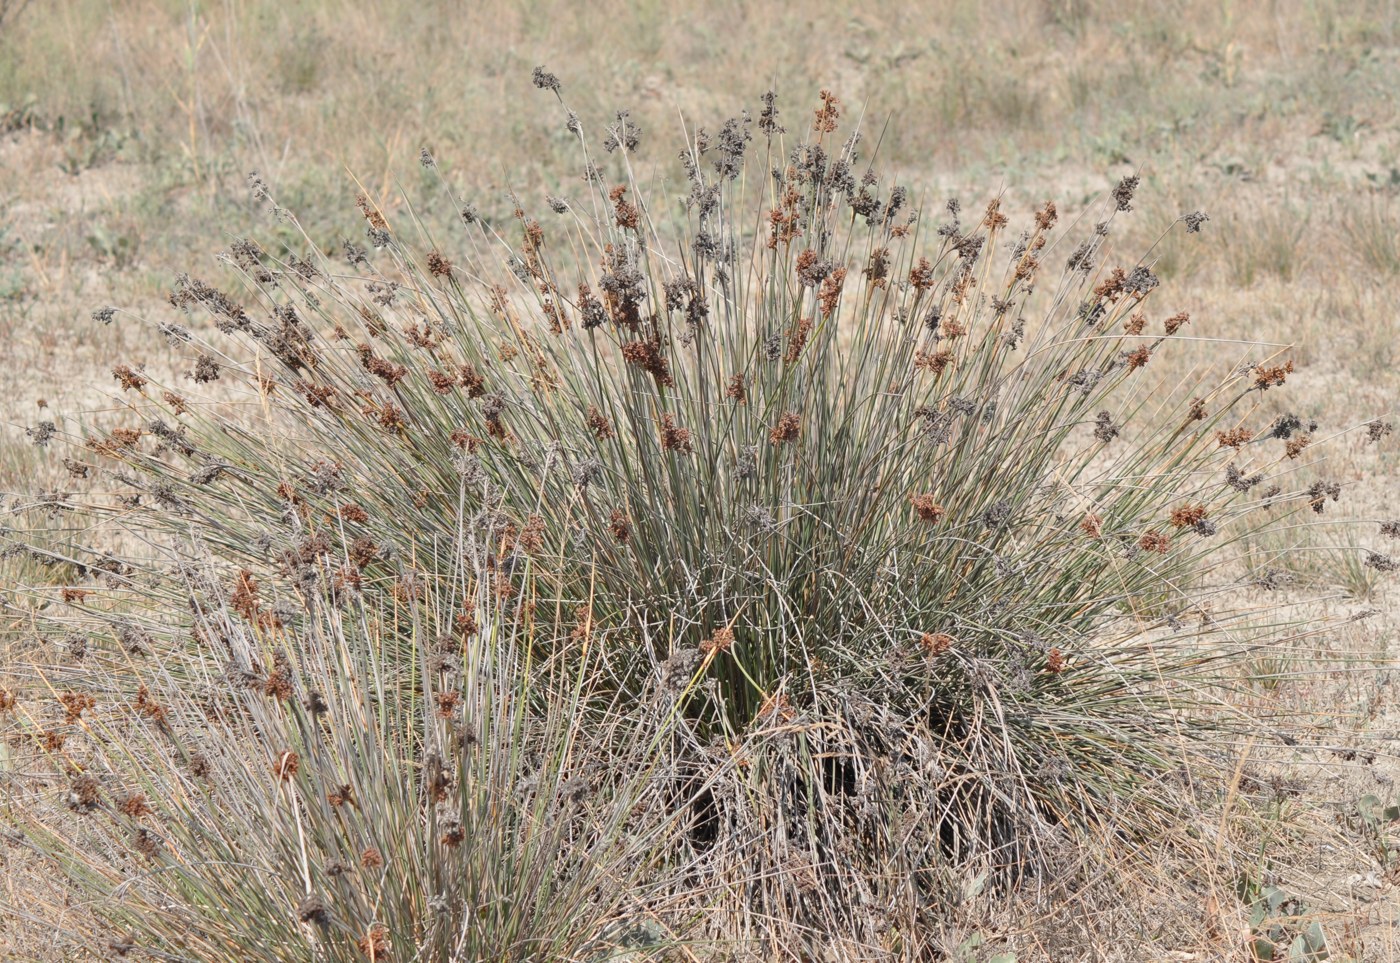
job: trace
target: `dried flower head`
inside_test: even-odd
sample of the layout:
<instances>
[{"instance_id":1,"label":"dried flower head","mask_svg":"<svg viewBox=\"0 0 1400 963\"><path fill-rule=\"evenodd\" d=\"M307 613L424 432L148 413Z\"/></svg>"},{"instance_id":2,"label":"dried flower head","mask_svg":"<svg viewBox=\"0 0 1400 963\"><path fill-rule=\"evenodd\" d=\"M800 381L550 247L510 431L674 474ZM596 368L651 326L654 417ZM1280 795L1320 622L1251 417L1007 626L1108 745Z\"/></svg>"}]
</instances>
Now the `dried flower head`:
<instances>
[{"instance_id":1,"label":"dried flower head","mask_svg":"<svg viewBox=\"0 0 1400 963\"><path fill-rule=\"evenodd\" d=\"M289 748L277 754L271 767L273 775L280 781L287 782L295 777L299 769L299 756Z\"/></svg>"},{"instance_id":2,"label":"dried flower head","mask_svg":"<svg viewBox=\"0 0 1400 963\"><path fill-rule=\"evenodd\" d=\"M1063 652L1059 648L1051 647L1046 654L1046 671L1051 674L1059 674L1066 668L1067 660Z\"/></svg>"},{"instance_id":3,"label":"dried flower head","mask_svg":"<svg viewBox=\"0 0 1400 963\"><path fill-rule=\"evenodd\" d=\"M1216 435L1219 446L1238 449L1251 440L1253 436L1252 430L1242 427L1237 427L1226 431L1218 431Z\"/></svg>"},{"instance_id":4,"label":"dried flower head","mask_svg":"<svg viewBox=\"0 0 1400 963\"><path fill-rule=\"evenodd\" d=\"M922 350L916 351L914 365L917 370L927 371L935 376L940 376L952 361L954 353L949 349L940 349L933 352Z\"/></svg>"},{"instance_id":5,"label":"dried flower head","mask_svg":"<svg viewBox=\"0 0 1400 963\"><path fill-rule=\"evenodd\" d=\"M624 545L628 544L631 538L631 524L625 513L620 509L614 509L609 515L609 531L617 543Z\"/></svg>"},{"instance_id":6,"label":"dried flower head","mask_svg":"<svg viewBox=\"0 0 1400 963\"><path fill-rule=\"evenodd\" d=\"M1274 386L1279 386L1285 383L1287 374L1294 372L1294 366L1291 359L1281 365L1271 366L1260 365L1254 369L1254 387L1262 391Z\"/></svg>"},{"instance_id":7,"label":"dried flower head","mask_svg":"<svg viewBox=\"0 0 1400 963\"><path fill-rule=\"evenodd\" d=\"M385 925L376 923L371 926L363 937L357 940L357 946L364 955L373 963L390 960L390 945L388 941L388 930Z\"/></svg>"},{"instance_id":8,"label":"dried flower head","mask_svg":"<svg viewBox=\"0 0 1400 963\"><path fill-rule=\"evenodd\" d=\"M97 701L91 694L70 691L61 694L58 698L65 711L65 722L72 723L77 722L85 711L94 707Z\"/></svg>"},{"instance_id":9,"label":"dried flower head","mask_svg":"<svg viewBox=\"0 0 1400 963\"><path fill-rule=\"evenodd\" d=\"M330 918L326 904L320 896L313 893L304 897L298 904L295 911L297 919L303 923L312 924L322 929L327 928L330 924Z\"/></svg>"},{"instance_id":10,"label":"dried flower head","mask_svg":"<svg viewBox=\"0 0 1400 963\"><path fill-rule=\"evenodd\" d=\"M1119 436L1120 428L1113 424L1110 412L1101 410L1095 417L1094 437L1099 441L1106 444Z\"/></svg>"},{"instance_id":11,"label":"dried flower head","mask_svg":"<svg viewBox=\"0 0 1400 963\"><path fill-rule=\"evenodd\" d=\"M910 495L910 501L917 516L923 521L930 523L935 523L941 520L945 514L945 510L936 500L935 495L928 493L919 493Z\"/></svg>"},{"instance_id":12,"label":"dried flower head","mask_svg":"<svg viewBox=\"0 0 1400 963\"><path fill-rule=\"evenodd\" d=\"M683 455L693 454L692 434L689 429L677 426L672 415L665 412L661 417L659 424L659 430L663 450L673 451Z\"/></svg>"},{"instance_id":13,"label":"dried flower head","mask_svg":"<svg viewBox=\"0 0 1400 963\"><path fill-rule=\"evenodd\" d=\"M1090 512L1086 514L1081 520L1079 526L1082 531L1091 538L1097 539L1101 537L1102 531L1102 519L1098 514Z\"/></svg>"},{"instance_id":14,"label":"dried flower head","mask_svg":"<svg viewBox=\"0 0 1400 963\"><path fill-rule=\"evenodd\" d=\"M77 812L91 812L100 805L99 781L89 773L84 773L73 779L67 798L68 805Z\"/></svg>"},{"instance_id":15,"label":"dried flower head","mask_svg":"<svg viewBox=\"0 0 1400 963\"><path fill-rule=\"evenodd\" d=\"M934 657L941 656L951 649L955 641L951 635L944 633L923 632L918 642L927 656Z\"/></svg>"},{"instance_id":16,"label":"dried flower head","mask_svg":"<svg viewBox=\"0 0 1400 963\"><path fill-rule=\"evenodd\" d=\"M451 278L453 274L453 266L450 260L439 252L433 251L426 256L426 263L430 274L436 277Z\"/></svg>"},{"instance_id":17,"label":"dried flower head","mask_svg":"<svg viewBox=\"0 0 1400 963\"><path fill-rule=\"evenodd\" d=\"M1201 211L1187 213L1182 215L1181 220L1185 223L1187 233L1199 233L1203 224L1209 220L1209 216L1205 213Z\"/></svg>"},{"instance_id":18,"label":"dried flower head","mask_svg":"<svg viewBox=\"0 0 1400 963\"><path fill-rule=\"evenodd\" d=\"M113 367L112 372L113 376L121 385L124 390L135 390L140 391L149 382L144 376L126 364L120 364Z\"/></svg>"},{"instance_id":19,"label":"dried flower head","mask_svg":"<svg viewBox=\"0 0 1400 963\"><path fill-rule=\"evenodd\" d=\"M1149 530L1142 535L1137 542L1137 546L1144 551L1160 554L1165 554L1171 546L1171 537L1155 530Z\"/></svg>"},{"instance_id":20,"label":"dried flower head","mask_svg":"<svg viewBox=\"0 0 1400 963\"><path fill-rule=\"evenodd\" d=\"M152 810L146 796L139 792L134 792L121 797L117 804L118 809L128 817L132 819L139 819L151 814Z\"/></svg>"},{"instance_id":21,"label":"dried flower head","mask_svg":"<svg viewBox=\"0 0 1400 963\"><path fill-rule=\"evenodd\" d=\"M1169 336L1173 335L1184 325L1190 322L1190 318L1189 314L1185 312L1181 312L1170 317L1164 321L1164 327L1165 333Z\"/></svg>"},{"instance_id":22,"label":"dried flower head","mask_svg":"<svg viewBox=\"0 0 1400 963\"><path fill-rule=\"evenodd\" d=\"M461 694L456 690L447 690L436 694L437 714L444 719L452 718L461 700Z\"/></svg>"},{"instance_id":23,"label":"dried flower head","mask_svg":"<svg viewBox=\"0 0 1400 963\"><path fill-rule=\"evenodd\" d=\"M133 707L138 715L145 717L158 724L164 723L167 718L167 710L152 698L147 687L143 685L138 690Z\"/></svg>"},{"instance_id":24,"label":"dried flower head","mask_svg":"<svg viewBox=\"0 0 1400 963\"><path fill-rule=\"evenodd\" d=\"M153 861L159 857L163 848L163 840L150 830L144 827L138 827L133 836L133 848L144 857Z\"/></svg>"},{"instance_id":25,"label":"dried flower head","mask_svg":"<svg viewBox=\"0 0 1400 963\"><path fill-rule=\"evenodd\" d=\"M1199 522L1207 518L1208 512L1205 506L1199 503L1193 505L1188 503L1174 509L1170 518L1171 524L1178 529L1197 526Z\"/></svg>"},{"instance_id":26,"label":"dried flower head","mask_svg":"<svg viewBox=\"0 0 1400 963\"><path fill-rule=\"evenodd\" d=\"M191 377L198 383L202 384L217 381L220 376L220 365L210 356L201 354L197 359Z\"/></svg>"},{"instance_id":27,"label":"dried flower head","mask_svg":"<svg viewBox=\"0 0 1400 963\"><path fill-rule=\"evenodd\" d=\"M845 268L835 268L823 279L819 295L819 301L822 315L829 317L835 313L838 307L847 272Z\"/></svg>"},{"instance_id":28,"label":"dried flower head","mask_svg":"<svg viewBox=\"0 0 1400 963\"><path fill-rule=\"evenodd\" d=\"M819 92L821 104L815 111L814 130L819 134L834 132L837 128L841 110L841 102L834 94L824 89Z\"/></svg>"},{"instance_id":29,"label":"dried flower head","mask_svg":"<svg viewBox=\"0 0 1400 963\"><path fill-rule=\"evenodd\" d=\"M801 422L800 416L795 412L787 412L782 415L769 433L770 443L776 446L797 440L800 434Z\"/></svg>"},{"instance_id":30,"label":"dried flower head","mask_svg":"<svg viewBox=\"0 0 1400 963\"><path fill-rule=\"evenodd\" d=\"M1307 491L1310 506L1315 513L1320 514L1324 513L1325 503L1329 499L1334 502L1338 501L1341 493L1341 486L1335 482L1317 481Z\"/></svg>"},{"instance_id":31,"label":"dried flower head","mask_svg":"<svg viewBox=\"0 0 1400 963\"><path fill-rule=\"evenodd\" d=\"M541 66L537 66L533 69L532 82L536 88L557 93L562 89L562 85L558 77Z\"/></svg>"},{"instance_id":32,"label":"dried flower head","mask_svg":"<svg viewBox=\"0 0 1400 963\"><path fill-rule=\"evenodd\" d=\"M360 855L360 860L362 867L371 870L378 869L384 865L384 859L380 850L375 847L368 847L363 850Z\"/></svg>"},{"instance_id":33,"label":"dried flower head","mask_svg":"<svg viewBox=\"0 0 1400 963\"><path fill-rule=\"evenodd\" d=\"M1131 200L1140 182L1139 176L1135 174L1123 177L1112 192L1117 212L1128 212L1132 210Z\"/></svg>"},{"instance_id":34,"label":"dried flower head","mask_svg":"<svg viewBox=\"0 0 1400 963\"><path fill-rule=\"evenodd\" d=\"M1392 423L1378 419L1367 422L1366 428L1367 430L1366 443L1376 443L1393 432L1393 427Z\"/></svg>"},{"instance_id":35,"label":"dried flower head","mask_svg":"<svg viewBox=\"0 0 1400 963\"><path fill-rule=\"evenodd\" d=\"M1400 564L1390 555L1367 551L1363 563L1367 567L1382 573L1390 573L1400 570Z\"/></svg>"},{"instance_id":36,"label":"dried flower head","mask_svg":"<svg viewBox=\"0 0 1400 963\"><path fill-rule=\"evenodd\" d=\"M710 638L703 640L699 646L700 652L707 657L728 651L732 646L735 640L735 635L732 629L726 626L721 626L713 631Z\"/></svg>"},{"instance_id":37,"label":"dried flower head","mask_svg":"<svg viewBox=\"0 0 1400 963\"><path fill-rule=\"evenodd\" d=\"M725 396L732 399L739 405L747 405L747 392L745 375L741 374L735 374L731 378L726 389Z\"/></svg>"},{"instance_id":38,"label":"dried flower head","mask_svg":"<svg viewBox=\"0 0 1400 963\"><path fill-rule=\"evenodd\" d=\"M625 342L621 345L622 354L626 362L651 374L659 386L668 387L675 386L668 363L661 350L659 341L650 339Z\"/></svg>"}]
</instances>

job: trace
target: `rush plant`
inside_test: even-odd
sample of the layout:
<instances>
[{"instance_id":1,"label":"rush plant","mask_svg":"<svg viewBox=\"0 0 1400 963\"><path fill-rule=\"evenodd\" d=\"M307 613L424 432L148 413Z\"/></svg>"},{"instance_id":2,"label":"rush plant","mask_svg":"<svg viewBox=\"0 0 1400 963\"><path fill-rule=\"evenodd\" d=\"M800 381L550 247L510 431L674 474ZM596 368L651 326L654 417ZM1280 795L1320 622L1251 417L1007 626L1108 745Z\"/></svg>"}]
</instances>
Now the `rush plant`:
<instances>
[{"instance_id":1,"label":"rush plant","mask_svg":"<svg viewBox=\"0 0 1400 963\"><path fill-rule=\"evenodd\" d=\"M658 860L674 893L705 894L711 936L788 948L841 933L849 946L914 955L960 871L975 864L1007 883L1044 870L1065 839L1157 837L1175 827L1223 758L1218 738L1251 724L1229 708L1240 644L1231 627L1258 614L1238 605L1237 539L1328 504L1337 486L1286 487L1313 434L1299 423L1253 423L1258 398L1283 386L1294 366L1271 347L1209 379L1166 385L1154 373L1183 341L1211 336L1163 296L1149 257L1119 257L1109 242L1138 185L1131 176L1068 231L1048 200L1015 225L1001 198L927 208L876 172L858 129L841 136L841 102L826 91L790 135L770 92L758 112L686 134L674 184L637 168L643 132L620 111L598 145L565 107L583 173L580 196L516 202L513 220L488 224L439 177L447 218L360 195L366 240L272 252L240 239L225 257L244 283L237 295L182 276L170 304L200 321L147 320L191 355L189 377L207 398L123 363L112 370L133 415L128 425L74 439L73 471L102 482L80 515L137 534L149 551L64 556L110 586L122 610L80 604L82 618L107 618L114 657L135 660L159 637L171 679L201 679L222 643L194 635L180 579L152 580L193 538L221 570L208 592L226 627L271 634L304 624L304 599L325 596L316 620L353 605L377 614L354 659L325 656L318 677L354 688L355 712L423 743L374 750L405 769L364 775L355 792L406 816L416 803L388 793L408 772L475 758L428 732L433 698L421 624L398 612L426 580L454 586L441 623L513 641L496 681L521 713L543 666L572 681L571 698L541 709L549 746L563 747L560 712L580 721L603 708L624 769L643 719L669 761L671 834ZM281 820L286 908L333 885L296 869L294 814L335 827L343 817L321 802L304 814L289 778L262 790L255 823ZM285 738L310 767L322 725L298 709ZM430 849L442 826L423 815L404 857ZM252 189L296 234L298 222L255 174ZM580 637L592 641L593 669L568 674ZM1200 235L1206 215L1188 211L1168 229ZM658 717L646 694L661 684L678 694ZM541 68L534 85L563 101L563 85ZM249 788L271 763L239 756ZM437 653L470 676L472 649ZM394 869L456 874L447 861ZM509 781L489 770L482 785L506 795ZM471 692L485 718L506 710ZM494 731L511 747L519 733L502 720ZM567 619L583 634L537 631ZM1301 631L1274 617L1275 636Z\"/></svg>"}]
</instances>

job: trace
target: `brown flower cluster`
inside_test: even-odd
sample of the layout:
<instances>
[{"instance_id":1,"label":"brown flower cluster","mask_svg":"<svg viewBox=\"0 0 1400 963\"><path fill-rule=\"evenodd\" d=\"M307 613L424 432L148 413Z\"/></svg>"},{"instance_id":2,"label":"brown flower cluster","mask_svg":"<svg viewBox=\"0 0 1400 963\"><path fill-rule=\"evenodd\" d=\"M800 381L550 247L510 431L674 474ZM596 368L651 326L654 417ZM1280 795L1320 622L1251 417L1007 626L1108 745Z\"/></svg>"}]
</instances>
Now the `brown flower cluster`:
<instances>
[{"instance_id":1,"label":"brown flower cluster","mask_svg":"<svg viewBox=\"0 0 1400 963\"><path fill-rule=\"evenodd\" d=\"M934 495L927 493L920 493L910 495L910 501L917 516L922 520L929 523L936 523L944 517L946 511L936 500Z\"/></svg>"},{"instance_id":2,"label":"brown flower cluster","mask_svg":"<svg viewBox=\"0 0 1400 963\"><path fill-rule=\"evenodd\" d=\"M774 427L770 430L769 437L770 443L776 446L797 440L800 434L801 420L799 415L795 412L787 412L782 415Z\"/></svg>"},{"instance_id":3,"label":"brown flower cluster","mask_svg":"<svg viewBox=\"0 0 1400 963\"><path fill-rule=\"evenodd\" d=\"M710 638L703 640L699 647L701 653L706 656L713 656L729 650L735 640L735 635L732 629L726 626L722 626L713 631Z\"/></svg>"},{"instance_id":4,"label":"brown flower cluster","mask_svg":"<svg viewBox=\"0 0 1400 963\"><path fill-rule=\"evenodd\" d=\"M836 268L823 280L819 294L820 309L823 315L829 317L834 314L837 308L847 272L845 268Z\"/></svg>"},{"instance_id":5,"label":"brown flower cluster","mask_svg":"<svg viewBox=\"0 0 1400 963\"><path fill-rule=\"evenodd\" d=\"M1170 519L1172 525L1178 529L1192 527L1207 518L1208 512L1204 504L1199 503L1194 505L1188 503L1173 510Z\"/></svg>"},{"instance_id":6,"label":"brown flower cluster","mask_svg":"<svg viewBox=\"0 0 1400 963\"><path fill-rule=\"evenodd\" d=\"M621 346L623 356L627 363L651 374L660 387L674 387L674 380L670 372L668 363L661 350L659 342L653 339L625 342Z\"/></svg>"},{"instance_id":7,"label":"brown flower cluster","mask_svg":"<svg viewBox=\"0 0 1400 963\"><path fill-rule=\"evenodd\" d=\"M1293 361L1289 359L1283 365L1269 366L1260 366L1255 369L1254 387L1262 391L1274 386L1279 386L1285 383L1287 375L1294 371Z\"/></svg>"},{"instance_id":8,"label":"brown flower cluster","mask_svg":"<svg viewBox=\"0 0 1400 963\"><path fill-rule=\"evenodd\" d=\"M1148 530L1138 540L1138 547L1144 551L1160 554L1164 554L1169 550L1171 543L1170 536L1155 530Z\"/></svg>"},{"instance_id":9,"label":"brown flower cluster","mask_svg":"<svg viewBox=\"0 0 1400 963\"><path fill-rule=\"evenodd\" d=\"M1090 512L1085 515L1081 520L1079 526L1081 530L1088 536L1095 539L1100 538L1102 534L1102 519L1098 514Z\"/></svg>"},{"instance_id":10,"label":"brown flower cluster","mask_svg":"<svg viewBox=\"0 0 1400 963\"><path fill-rule=\"evenodd\" d=\"M1218 431L1216 436L1219 446L1239 449L1253 438L1253 432L1243 427L1237 427L1226 431Z\"/></svg>"},{"instance_id":11,"label":"brown flower cluster","mask_svg":"<svg viewBox=\"0 0 1400 963\"><path fill-rule=\"evenodd\" d=\"M624 185L620 185L609 191L609 199L615 204L615 216L617 225L621 228L634 231L638 229L639 223L639 210L624 198L628 188Z\"/></svg>"},{"instance_id":12,"label":"brown flower cluster","mask_svg":"<svg viewBox=\"0 0 1400 963\"><path fill-rule=\"evenodd\" d=\"M935 657L943 655L950 650L955 641L952 636L945 633L938 633L924 632L921 636L919 642L924 651L928 656Z\"/></svg>"},{"instance_id":13,"label":"brown flower cluster","mask_svg":"<svg viewBox=\"0 0 1400 963\"><path fill-rule=\"evenodd\" d=\"M823 89L818 93L822 104L815 110L814 129L818 134L830 133L836 130L841 111L840 106L840 100L828 90Z\"/></svg>"},{"instance_id":14,"label":"brown flower cluster","mask_svg":"<svg viewBox=\"0 0 1400 963\"><path fill-rule=\"evenodd\" d=\"M914 364L916 369L928 372L936 376L940 376L951 362L953 355L951 349L940 349L933 352L922 350L916 352Z\"/></svg>"},{"instance_id":15,"label":"brown flower cluster","mask_svg":"<svg viewBox=\"0 0 1400 963\"><path fill-rule=\"evenodd\" d=\"M288 782L296 776L300 765L299 756L288 748L277 754L271 768L273 774L280 782Z\"/></svg>"},{"instance_id":16,"label":"brown flower cluster","mask_svg":"<svg viewBox=\"0 0 1400 963\"><path fill-rule=\"evenodd\" d=\"M692 434L689 429L677 426L673 417L670 413L666 413L661 416L659 424L662 448L668 451L672 451L685 455L693 454Z\"/></svg>"}]
</instances>

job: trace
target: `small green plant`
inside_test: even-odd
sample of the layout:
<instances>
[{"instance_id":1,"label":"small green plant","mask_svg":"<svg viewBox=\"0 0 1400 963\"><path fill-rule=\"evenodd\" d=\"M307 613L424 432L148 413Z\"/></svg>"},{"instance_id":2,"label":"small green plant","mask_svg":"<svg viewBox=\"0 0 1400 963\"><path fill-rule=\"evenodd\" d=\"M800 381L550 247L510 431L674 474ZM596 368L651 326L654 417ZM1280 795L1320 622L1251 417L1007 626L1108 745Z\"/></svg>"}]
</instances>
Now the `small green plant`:
<instances>
[{"instance_id":1,"label":"small green plant","mask_svg":"<svg viewBox=\"0 0 1400 963\"><path fill-rule=\"evenodd\" d=\"M1317 919L1310 919L1311 911L1302 900L1276 885L1264 883L1251 874L1239 878L1237 889L1240 898L1250 910L1249 924L1252 937L1249 945L1250 963L1316 963L1334 959L1322 924Z\"/></svg>"},{"instance_id":2,"label":"small green plant","mask_svg":"<svg viewBox=\"0 0 1400 963\"><path fill-rule=\"evenodd\" d=\"M1400 805L1384 802L1372 793L1361 796L1357 804L1356 816L1358 827L1370 844L1378 864L1387 875L1393 874L1400 863L1400 836L1397 832L1397 825L1400 821Z\"/></svg>"}]
</instances>

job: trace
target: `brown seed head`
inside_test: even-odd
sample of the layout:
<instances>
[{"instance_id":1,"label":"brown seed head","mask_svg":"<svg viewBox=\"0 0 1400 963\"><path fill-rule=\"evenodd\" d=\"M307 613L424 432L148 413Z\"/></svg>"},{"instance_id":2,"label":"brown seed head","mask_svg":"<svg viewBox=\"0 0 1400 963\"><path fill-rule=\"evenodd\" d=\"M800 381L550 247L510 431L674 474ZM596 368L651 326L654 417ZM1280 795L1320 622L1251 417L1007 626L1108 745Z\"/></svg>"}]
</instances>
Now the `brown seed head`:
<instances>
[{"instance_id":1,"label":"brown seed head","mask_svg":"<svg viewBox=\"0 0 1400 963\"><path fill-rule=\"evenodd\" d=\"M436 693L437 714L444 719L452 718L461 699L460 691L452 690Z\"/></svg>"},{"instance_id":2,"label":"brown seed head","mask_svg":"<svg viewBox=\"0 0 1400 963\"><path fill-rule=\"evenodd\" d=\"M935 376L941 375L951 362L954 356L950 349L941 349L934 352L920 350L916 352L914 365L917 370L927 371Z\"/></svg>"},{"instance_id":3,"label":"brown seed head","mask_svg":"<svg viewBox=\"0 0 1400 963\"><path fill-rule=\"evenodd\" d=\"M286 782L292 780L296 775L299 769L299 758L296 753L288 749L276 754L272 767L272 772L279 781Z\"/></svg>"},{"instance_id":4,"label":"brown seed head","mask_svg":"<svg viewBox=\"0 0 1400 963\"><path fill-rule=\"evenodd\" d=\"M60 694L59 700L66 712L65 721L69 723L77 722L81 717L84 711L95 706L96 702L93 696L87 693L71 692Z\"/></svg>"},{"instance_id":5,"label":"brown seed head","mask_svg":"<svg viewBox=\"0 0 1400 963\"><path fill-rule=\"evenodd\" d=\"M1269 366L1260 366L1255 369L1254 387L1262 391L1274 386L1279 386L1285 383L1287 375L1293 372L1294 366L1290 358L1283 365Z\"/></svg>"},{"instance_id":6,"label":"brown seed head","mask_svg":"<svg viewBox=\"0 0 1400 963\"><path fill-rule=\"evenodd\" d=\"M731 377L725 392L726 396L732 399L739 405L747 405L746 377L742 374L736 374Z\"/></svg>"},{"instance_id":7,"label":"brown seed head","mask_svg":"<svg viewBox=\"0 0 1400 963\"><path fill-rule=\"evenodd\" d=\"M727 651L733 644L735 640L735 634L731 628L725 626L714 629L710 638L702 641L699 647L702 654L706 656L711 656Z\"/></svg>"},{"instance_id":8,"label":"brown seed head","mask_svg":"<svg viewBox=\"0 0 1400 963\"><path fill-rule=\"evenodd\" d=\"M358 949L373 963L381 963L390 959L390 945L388 941L388 928L382 924L374 924L369 929L357 942Z\"/></svg>"},{"instance_id":9,"label":"brown seed head","mask_svg":"<svg viewBox=\"0 0 1400 963\"><path fill-rule=\"evenodd\" d=\"M1165 554L1170 547L1171 541L1170 536L1155 530L1149 530L1139 538L1138 545L1142 550L1159 554Z\"/></svg>"},{"instance_id":10,"label":"brown seed head","mask_svg":"<svg viewBox=\"0 0 1400 963\"><path fill-rule=\"evenodd\" d=\"M100 804L99 781L89 773L85 773L76 777L71 784L68 802L71 807L80 812L89 812L95 809Z\"/></svg>"},{"instance_id":11,"label":"brown seed head","mask_svg":"<svg viewBox=\"0 0 1400 963\"><path fill-rule=\"evenodd\" d=\"M801 422L800 416L794 412L787 412L781 416L779 420L769 433L770 443L776 446L797 440L800 434Z\"/></svg>"},{"instance_id":12,"label":"brown seed head","mask_svg":"<svg viewBox=\"0 0 1400 963\"><path fill-rule=\"evenodd\" d=\"M135 390L140 391L149 382L144 376L127 365L121 364L112 368L113 377L118 380L124 390Z\"/></svg>"},{"instance_id":13,"label":"brown seed head","mask_svg":"<svg viewBox=\"0 0 1400 963\"><path fill-rule=\"evenodd\" d=\"M146 795L139 792L135 792L124 796L118 801L118 808L131 819L139 819L152 813Z\"/></svg>"},{"instance_id":14,"label":"brown seed head","mask_svg":"<svg viewBox=\"0 0 1400 963\"><path fill-rule=\"evenodd\" d=\"M996 230L1005 226L1009 221L1008 217L1000 211L1000 198L994 198L988 203L982 224L990 230Z\"/></svg>"},{"instance_id":15,"label":"brown seed head","mask_svg":"<svg viewBox=\"0 0 1400 963\"><path fill-rule=\"evenodd\" d=\"M676 425L673 416L668 413L661 415L659 426L662 449L685 455L693 454L694 449L690 430Z\"/></svg>"},{"instance_id":16,"label":"brown seed head","mask_svg":"<svg viewBox=\"0 0 1400 963\"><path fill-rule=\"evenodd\" d=\"M929 523L935 523L941 520L945 514L945 509L936 502L935 495L928 493L910 495L910 501L918 517L922 520Z\"/></svg>"},{"instance_id":17,"label":"brown seed head","mask_svg":"<svg viewBox=\"0 0 1400 963\"><path fill-rule=\"evenodd\" d=\"M625 513L620 509L614 509L611 513L609 519L609 530L616 542L623 545L629 544L631 537L631 524Z\"/></svg>"},{"instance_id":18,"label":"brown seed head","mask_svg":"<svg viewBox=\"0 0 1400 963\"><path fill-rule=\"evenodd\" d=\"M1248 429L1241 426L1227 431L1218 431L1216 436L1219 446L1238 449L1251 440L1254 434Z\"/></svg>"},{"instance_id":19,"label":"brown seed head","mask_svg":"<svg viewBox=\"0 0 1400 963\"><path fill-rule=\"evenodd\" d=\"M1178 529L1192 527L1209 516L1205 506L1199 503L1194 505L1188 503L1173 510L1170 519L1172 525Z\"/></svg>"},{"instance_id":20,"label":"brown seed head","mask_svg":"<svg viewBox=\"0 0 1400 963\"><path fill-rule=\"evenodd\" d=\"M924 632L919 639L920 645L928 656L935 657L943 655L950 650L955 641L953 637L946 633L938 633Z\"/></svg>"},{"instance_id":21,"label":"brown seed head","mask_svg":"<svg viewBox=\"0 0 1400 963\"><path fill-rule=\"evenodd\" d=\"M840 100L828 90L822 89L819 94L821 105L815 110L814 130L819 134L834 132L837 128L838 121L840 116Z\"/></svg>"},{"instance_id":22,"label":"brown seed head","mask_svg":"<svg viewBox=\"0 0 1400 963\"><path fill-rule=\"evenodd\" d=\"M821 311L824 316L829 317L835 313L838 306L845 279L847 273L845 268L836 268L823 280L819 294L819 299Z\"/></svg>"}]
</instances>

